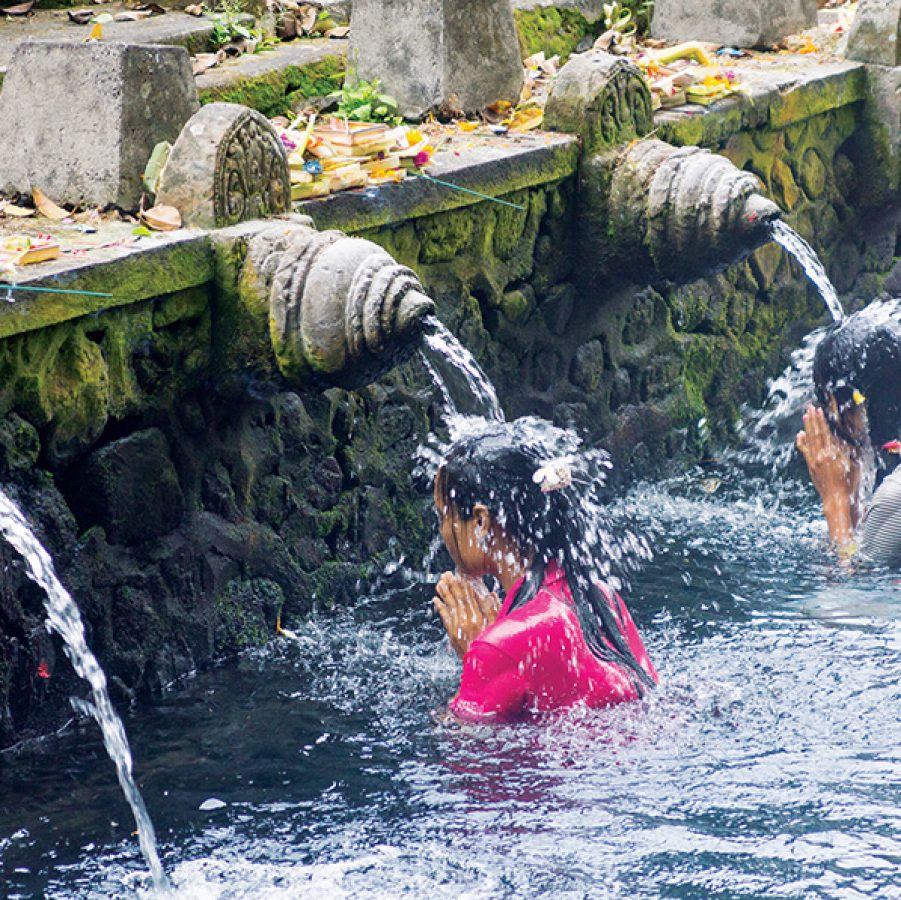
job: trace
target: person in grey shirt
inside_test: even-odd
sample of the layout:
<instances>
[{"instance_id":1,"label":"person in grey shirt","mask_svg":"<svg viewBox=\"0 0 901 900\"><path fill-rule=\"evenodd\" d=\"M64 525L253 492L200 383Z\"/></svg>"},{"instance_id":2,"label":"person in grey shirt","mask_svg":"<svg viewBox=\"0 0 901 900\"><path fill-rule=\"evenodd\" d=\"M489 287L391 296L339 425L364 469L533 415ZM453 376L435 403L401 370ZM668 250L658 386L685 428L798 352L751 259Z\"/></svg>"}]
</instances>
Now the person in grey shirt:
<instances>
[{"instance_id":1,"label":"person in grey shirt","mask_svg":"<svg viewBox=\"0 0 901 900\"><path fill-rule=\"evenodd\" d=\"M878 565L901 568L901 468L898 464L901 451L901 324L897 316L898 305L874 304L833 327L816 349L813 372L819 406L810 406L804 416L804 427L795 440L798 448L805 458L810 476L821 498L830 536L842 558L860 557ZM863 496L864 471L871 458L875 464L875 490L870 498Z\"/></svg>"}]
</instances>

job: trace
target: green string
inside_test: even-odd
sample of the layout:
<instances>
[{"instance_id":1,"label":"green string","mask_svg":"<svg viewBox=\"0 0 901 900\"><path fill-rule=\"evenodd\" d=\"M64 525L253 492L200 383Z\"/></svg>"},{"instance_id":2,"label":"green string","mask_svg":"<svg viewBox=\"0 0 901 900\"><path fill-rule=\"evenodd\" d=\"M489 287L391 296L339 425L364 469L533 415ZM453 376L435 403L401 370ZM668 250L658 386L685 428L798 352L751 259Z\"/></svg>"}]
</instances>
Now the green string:
<instances>
[{"instance_id":1,"label":"green string","mask_svg":"<svg viewBox=\"0 0 901 900\"><path fill-rule=\"evenodd\" d=\"M527 207L504 200L470 189L448 182L433 177L423 173L416 173L417 177L425 179L439 185L446 187L502 205L522 211L526 211Z\"/></svg>"},{"instance_id":2,"label":"green string","mask_svg":"<svg viewBox=\"0 0 901 900\"><path fill-rule=\"evenodd\" d=\"M74 294L97 297L113 297L112 293L97 292L74 289L63 289L40 287L34 287L23 284L18 284L0 283L0 290L6 290L11 293L22 291L62 294Z\"/></svg>"}]
</instances>

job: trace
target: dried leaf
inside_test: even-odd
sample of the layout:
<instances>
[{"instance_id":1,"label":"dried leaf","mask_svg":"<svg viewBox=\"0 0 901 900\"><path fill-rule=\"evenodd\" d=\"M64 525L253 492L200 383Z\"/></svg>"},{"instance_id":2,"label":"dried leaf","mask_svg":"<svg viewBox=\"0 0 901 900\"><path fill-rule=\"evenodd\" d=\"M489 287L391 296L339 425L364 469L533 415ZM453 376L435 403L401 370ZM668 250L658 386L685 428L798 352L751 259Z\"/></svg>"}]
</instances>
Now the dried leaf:
<instances>
[{"instance_id":1,"label":"dried leaf","mask_svg":"<svg viewBox=\"0 0 901 900\"><path fill-rule=\"evenodd\" d=\"M33 186L32 191L33 200L39 212L45 217L55 221L60 221L66 218L69 218L71 214L51 200L42 192L37 188Z\"/></svg>"},{"instance_id":2,"label":"dried leaf","mask_svg":"<svg viewBox=\"0 0 901 900\"><path fill-rule=\"evenodd\" d=\"M133 11L140 13L145 13L150 16L160 16L166 14L166 9L157 3L153 2L147 2L134 7Z\"/></svg>"},{"instance_id":3,"label":"dried leaf","mask_svg":"<svg viewBox=\"0 0 901 900\"><path fill-rule=\"evenodd\" d=\"M192 4L184 8L184 13L195 17L199 17L203 16L204 12L203 6L200 4Z\"/></svg>"},{"instance_id":4,"label":"dried leaf","mask_svg":"<svg viewBox=\"0 0 901 900\"><path fill-rule=\"evenodd\" d=\"M525 132L539 127L543 120L543 111L537 107L530 107L525 109L517 110L512 117L508 124L508 130L511 132Z\"/></svg>"},{"instance_id":5,"label":"dried leaf","mask_svg":"<svg viewBox=\"0 0 901 900\"><path fill-rule=\"evenodd\" d=\"M325 37L332 39L344 39L348 37L351 29L347 26L338 26L325 32Z\"/></svg>"},{"instance_id":6,"label":"dried leaf","mask_svg":"<svg viewBox=\"0 0 901 900\"><path fill-rule=\"evenodd\" d=\"M16 16L21 15L26 15L31 11L35 4L36 0L28 0L28 2L24 2L8 7L0 8L0 13L7 15L12 15Z\"/></svg>"},{"instance_id":7,"label":"dried leaf","mask_svg":"<svg viewBox=\"0 0 901 900\"><path fill-rule=\"evenodd\" d=\"M509 115L513 105L509 101L503 100L499 100L487 106L482 111L482 117L488 122L492 124L499 123Z\"/></svg>"},{"instance_id":8,"label":"dried leaf","mask_svg":"<svg viewBox=\"0 0 901 900\"><path fill-rule=\"evenodd\" d=\"M138 20L149 18L152 14L148 11L130 10L113 15L113 20L117 22L132 21L140 21Z\"/></svg>"},{"instance_id":9,"label":"dried leaf","mask_svg":"<svg viewBox=\"0 0 901 900\"><path fill-rule=\"evenodd\" d=\"M318 11L314 6L302 6L299 11L295 15L298 21L299 30L305 34L311 34L315 29L318 18Z\"/></svg>"},{"instance_id":10,"label":"dried leaf","mask_svg":"<svg viewBox=\"0 0 901 900\"><path fill-rule=\"evenodd\" d=\"M102 40L103 36L103 29L101 24L94 24L91 29L89 35L85 38L85 42Z\"/></svg>"},{"instance_id":11,"label":"dried leaf","mask_svg":"<svg viewBox=\"0 0 901 900\"><path fill-rule=\"evenodd\" d=\"M225 54L215 53L204 53L198 54L192 57L192 71L194 75L200 74L218 65Z\"/></svg>"},{"instance_id":12,"label":"dried leaf","mask_svg":"<svg viewBox=\"0 0 901 900\"><path fill-rule=\"evenodd\" d=\"M164 205L159 205L141 212L140 217L145 224L152 229L160 231L164 231L175 230L181 227L182 223L180 213L175 207Z\"/></svg>"},{"instance_id":13,"label":"dried leaf","mask_svg":"<svg viewBox=\"0 0 901 900\"><path fill-rule=\"evenodd\" d=\"M88 24L93 16L92 10L80 10L74 11L70 10L68 13L68 18L71 23L78 25L84 25Z\"/></svg>"},{"instance_id":14,"label":"dried leaf","mask_svg":"<svg viewBox=\"0 0 901 900\"><path fill-rule=\"evenodd\" d=\"M530 79L526 78L524 81L519 100L520 103L524 103L532 98L533 91L533 86L534 82Z\"/></svg>"},{"instance_id":15,"label":"dried leaf","mask_svg":"<svg viewBox=\"0 0 901 900\"><path fill-rule=\"evenodd\" d=\"M11 203L7 203L2 210L3 215L11 216L21 218L34 216L38 210L18 206Z\"/></svg>"},{"instance_id":16,"label":"dried leaf","mask_svg":"<svg viewBox=\"0 0 901 900\"><path fill-rule=\"evenodd\" d=\"M279 39L284 40L290 40L297 37L297 22L293 14L288 14L280 17L277 22L276 29L276 34Z\"/></svg>"}]
</instances>

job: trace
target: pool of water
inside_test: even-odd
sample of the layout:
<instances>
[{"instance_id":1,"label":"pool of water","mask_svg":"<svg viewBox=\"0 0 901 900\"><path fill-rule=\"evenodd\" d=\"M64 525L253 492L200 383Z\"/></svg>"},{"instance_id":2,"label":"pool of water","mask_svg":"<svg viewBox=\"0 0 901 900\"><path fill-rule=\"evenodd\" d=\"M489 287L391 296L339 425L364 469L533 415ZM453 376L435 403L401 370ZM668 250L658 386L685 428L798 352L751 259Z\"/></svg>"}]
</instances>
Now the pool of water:
<instances>
[{"instance_id":1,"label":"pool of water","mask_svg":"<svg viewBox=\"0 0 901 900\"><path fill-rule=\"evenodd\" d=\"M635 487L617 506L616 516L649 533L656 555L633 580L625 594L664 682L648 701L600 711L576 711L536 725L459 732L435 728L429 714L453 693L459 669L430 610L428 588L415 584L362 600L355 608L291 624L298 634L210 672L126 720L138 776L178 898L482 897L901 898L901 579L881 573L847 573L830 563L809 487L698 473L675 483ZM84 726L18 756L0 758L0 879L8 897L147 897L147 878L129 815L95 728Z\"/></svg>"}]
</instances>

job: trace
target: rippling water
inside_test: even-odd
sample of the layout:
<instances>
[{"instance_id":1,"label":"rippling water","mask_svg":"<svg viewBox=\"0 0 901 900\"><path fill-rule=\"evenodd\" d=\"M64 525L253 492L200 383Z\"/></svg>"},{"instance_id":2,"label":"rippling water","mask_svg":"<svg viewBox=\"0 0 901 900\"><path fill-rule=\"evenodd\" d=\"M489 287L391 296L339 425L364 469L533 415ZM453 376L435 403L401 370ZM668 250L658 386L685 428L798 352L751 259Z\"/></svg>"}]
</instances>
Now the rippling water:
<instances>
[{"instance_id":1,"label":"rippling water","mask_svg":"<svg viewBox=\"0 0 901 900\"><path fill-rule=\"evenodd\" d=\"M436 731L428 715L453 693L459 666L445 645L422 585L361 601L355 609L295 623L297 641L286 639L195 679L186 689L132 715L128 723L141 787L159 828L162 857L182 898L393 897L901 897L901 749L901 585L895 575L844 572L830 564L812 496L804 486L698 475L665 486L638 486L616 506L615 516L649 532L657 553L628 588L627 597L664 682L648 701L597 712L577 711L539 725L466 732ZM148 897L145 867L102 747L91 729L84 729L2 762L0 773L0 874L9 897ZM213 797L227 804L205 812L198 807Z\"/></svg>"}]
</instances>

